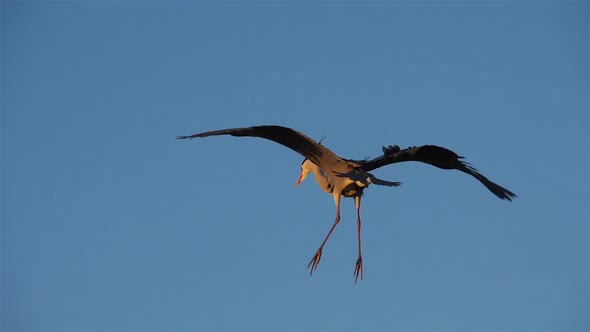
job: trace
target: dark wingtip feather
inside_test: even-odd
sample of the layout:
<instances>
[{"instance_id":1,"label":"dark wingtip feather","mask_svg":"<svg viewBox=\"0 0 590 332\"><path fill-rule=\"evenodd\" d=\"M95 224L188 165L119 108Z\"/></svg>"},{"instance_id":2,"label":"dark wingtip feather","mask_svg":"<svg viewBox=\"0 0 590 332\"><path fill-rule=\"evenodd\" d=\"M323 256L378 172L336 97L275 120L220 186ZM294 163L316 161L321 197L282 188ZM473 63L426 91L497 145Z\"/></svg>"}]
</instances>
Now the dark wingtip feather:
<instances>
[{"instance_id":1,"label":"dark wingtip feather","mask_svg":"<svg viewBox=\"0 0 590 332\"><path fill-rule=\"evenodd\" d=\"M191 139L199 137L202 137L198 134L194 135L187 135L189 136L177 135L174 137L177 139Z\"/></svg>"},{"instance_id":2,"label":"dark wingtip feather","mask_svg":"<svg viewBox=\"0 0 590 332\"><path fill-rule=\"evenodd\" d=\"M473 167L471 164L471 163L464 161L460 161L463 165L469 169L474 172L478 172L477 168Z\"/></svg>"},{"instance_id":3,"label":"dark wingtip feather","mask_svg":"<svg viewBox=\"0 0 590 332\"><path fill-rule=\"evenodd\" d=\"M500 199L511 201L518 196L506 188L505 188L491 181L477 171L473 166L467 165L463 163L463 167L458 169L464 172L471 175L481 182L484 186Z\"/></svg>"},{"instance_id":4,"label":"dark wingtip feather","mask_svg":"<svg viewBox=\"0 0 590 332\"><path fill-rule=\"evenodd\" d=\"M484 178L479 180L489 189L489 190L499 198L504 200L513 201L511 200L517 197L517 195L511 192L511 191L500 186L487 179L484 177Z\"/></svg>"},{"instance_id":5,"label":"dark wingtip feather","mask_svg":"<svg viewBox=\"0 0 590 332\"><path fill-rule=\"evenodd\" d=\"M509 201L513 201L511 200L518 197L518 196L510 191L504 188L500 187L501 188L504 190L504 198L502 199L505 199Z\"/></svg>"}]
</instances>

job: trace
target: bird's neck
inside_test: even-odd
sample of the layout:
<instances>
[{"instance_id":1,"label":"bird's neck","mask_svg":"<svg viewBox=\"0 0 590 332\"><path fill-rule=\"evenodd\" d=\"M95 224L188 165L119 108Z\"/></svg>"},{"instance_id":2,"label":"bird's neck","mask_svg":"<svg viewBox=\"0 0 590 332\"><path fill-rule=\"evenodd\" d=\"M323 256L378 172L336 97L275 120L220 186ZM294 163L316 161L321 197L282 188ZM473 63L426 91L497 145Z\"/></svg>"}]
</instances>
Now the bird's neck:
<instances>
[{"instance_id":1,"label":"bird's neck","mask_svg":"<svg viewBox=\"0 0 590 332\"><path fill-rule=\"evenodd\" d=\"M316 182L321 189L328 193L332 193L332 189L325 174L317 165L313 164L312 166L311 164L310 170L313 174Z\"/></svg>"}]
</instances>

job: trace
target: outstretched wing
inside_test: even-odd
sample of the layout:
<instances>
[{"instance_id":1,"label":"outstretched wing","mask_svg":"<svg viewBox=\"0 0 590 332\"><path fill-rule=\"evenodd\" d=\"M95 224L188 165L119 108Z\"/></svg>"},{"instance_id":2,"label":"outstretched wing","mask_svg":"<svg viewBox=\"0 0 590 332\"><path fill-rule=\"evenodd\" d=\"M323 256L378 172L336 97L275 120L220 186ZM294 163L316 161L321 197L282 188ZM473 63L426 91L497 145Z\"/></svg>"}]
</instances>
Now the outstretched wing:
<instances>
[{"instance_id":1,"label":"outstretched wing","mask_svg":"<svg viewBox=\"0 0 590 332\"><path fill-rule=\"evenodd\" d=\"M431 145L427 145L416 147L412 147L402 150L396 145L382 148L384 153L382 156L370 160L362 161L354 161L360 164L362 169L367 172L383 166L400 162L411 161L423 162L442 169L455 169L473 176L498 197L510 201L517 196L513 193L489 180L468 163L460 160L464 158L452 151L442 147Z\"/></svg>"},{"instance_id":2,"label":"outstretched wing","mask_svg":"<svg viewBox=\"0 0 590 332\"><path fill-rule=\"evenodd\" d=\"M290 128L272 125L264 125L244 128L232 128L206 132L185 136L177 136L177 139L189 139L220 135L230 135L240 137L257 137L267 139L273 141L289 148L297 152L310 160L322 169L333 169L334 164L345 162L329 149L303 134Z\"/></svg>"}]
</instances>

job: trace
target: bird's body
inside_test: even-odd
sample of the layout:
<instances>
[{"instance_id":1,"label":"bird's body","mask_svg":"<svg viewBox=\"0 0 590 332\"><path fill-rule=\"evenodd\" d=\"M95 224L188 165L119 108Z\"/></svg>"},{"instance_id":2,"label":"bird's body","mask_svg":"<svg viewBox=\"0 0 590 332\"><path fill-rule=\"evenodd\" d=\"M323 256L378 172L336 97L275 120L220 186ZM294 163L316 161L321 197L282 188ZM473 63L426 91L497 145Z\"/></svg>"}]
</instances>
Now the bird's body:
<instances>
[{"instance_id":1,"label":"bird's body","mask_svg":"<svg viewBox=\"0 0 590 332\"><path fill-rule=\"evenodd\" d=\"M188 139L219 135L258 137L274 141L295 151L305 157L301 167L301 173L296 186L311 172L314 176L315 180L322 190L333 196L337 209L336 218L328 234L308 265L312 274L318 266L324 246L340 219L340 202L342 197L350 197L355 199L357 215L358 255L354 274L356 283L359 276L363 277L360 230L361 226L360 213L360 204L363 190L371 184L387 186L399 186L400 182L392 182L379 179L369 172L377 168L390 164L407 161L417 161L425 163L444 169L455 169L473 176L483 184L493 193L501 199L512 200L516 195L504 188L490 181L467 163L461 161L462 157L447 149L438 146L428 145L401 150L398 146L383 147L383 155L370 160L361 160L343 159L324 146L301 133L289 128L278 126L257 126L253 127L225 129L178 137L178 139Z\"/></svg>"}]
</instances>

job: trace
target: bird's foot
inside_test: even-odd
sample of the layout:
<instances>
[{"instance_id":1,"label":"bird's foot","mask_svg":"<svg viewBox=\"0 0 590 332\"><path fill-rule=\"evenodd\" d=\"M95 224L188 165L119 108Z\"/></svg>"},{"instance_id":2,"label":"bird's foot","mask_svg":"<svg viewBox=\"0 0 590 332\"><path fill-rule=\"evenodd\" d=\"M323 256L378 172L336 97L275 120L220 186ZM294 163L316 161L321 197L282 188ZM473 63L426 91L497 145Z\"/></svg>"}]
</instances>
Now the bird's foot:
<instances>
[{"instance_id":1,"label":"bird's foot","mask_svg":"<svg viewBox=\"0 0 590 332\"><path fill-rule=\"evenodd\" d=\"M355 282L354 280L355 285L358 280L360 274L361 281L363 278L363 271L362 258L363 257L359 256L356 263L354 274Z\"/></svg>"},{"instance_id":2,"label":"bird's foot","mask_svg":"<svg viewBox=\"0 0 590 332\"><path fill-rule=\"evenodd\" d=\"M310 277L316 269L319 264L321 258L322 252L322 248L319 248L309 263L307 267L309 269L311 266L310 273Z\"/></svg>"}]
</instances>

